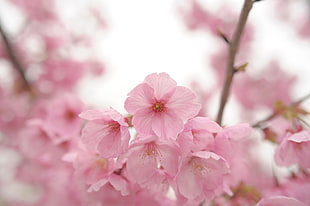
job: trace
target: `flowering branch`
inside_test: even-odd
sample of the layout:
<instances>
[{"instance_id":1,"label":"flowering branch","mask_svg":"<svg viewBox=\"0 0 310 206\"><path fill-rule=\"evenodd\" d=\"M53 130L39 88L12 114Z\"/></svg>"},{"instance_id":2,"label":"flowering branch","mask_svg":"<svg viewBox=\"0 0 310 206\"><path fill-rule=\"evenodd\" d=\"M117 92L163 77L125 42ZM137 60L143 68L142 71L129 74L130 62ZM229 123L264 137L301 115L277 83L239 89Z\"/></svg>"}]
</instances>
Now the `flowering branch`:
<instances>
[{"instance_id":1,"label":"flowering branch","mask_svg":"<svg viewBox=\"0 0 310 206\"><path fill-rule=\"evenodd\" d=\"M265 118L257 122L252 125L253 128L260 128L262 124L271 120L279 115L279 113L275 112L274 112ZM310 91L309 93L296 101L292 102L289 106L296 106L303 102L304 101L310 98Z\"/></svg>"},{"instance_id":2,"label":"flowering branch","mask_svg":"<svg viewBox=\"0 0 310 206\"><path fill-rule=\"evenodd\" d=\"M241 37L250 11L253 5L254 1L252 0L245 0L240 16L238 22L237 27L233 36L232 41L230 41L229 46L229 53L226 70L226 76L224 86L221 94L220 105L218 112L216 122L217 120L217 123L221 124L225 107L229 95L232 82L235 71L235 67L234 66L235 62L235 58L237 53Z\"/></svg>"},{"instance_id":3,"label":"flowering branch","mask_svg":"<svg viewBox=\"0 0 310 206\"><path fill-rule=\"evenodd\" d=\"M31 91L31 87L29 82L26 77L24 71L24 67L23 69L22 65L18 59L14 51L13 47L6 34L0 22L0 33L2 37L5 47L7 51L8 56L10 60L13 65L14 68L16 69L20 76L23 82L25 88L29 91Z\"/></svg>"}]
</instances>

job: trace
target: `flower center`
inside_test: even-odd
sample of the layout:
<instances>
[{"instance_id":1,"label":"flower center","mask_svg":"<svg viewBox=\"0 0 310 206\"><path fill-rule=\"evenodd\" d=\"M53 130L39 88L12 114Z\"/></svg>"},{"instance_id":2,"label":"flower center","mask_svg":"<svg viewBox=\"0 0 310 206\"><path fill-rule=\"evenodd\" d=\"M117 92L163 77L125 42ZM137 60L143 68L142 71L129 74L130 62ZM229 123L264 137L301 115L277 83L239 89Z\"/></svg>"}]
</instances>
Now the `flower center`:
<instances>
[{"instance_id":1,"label":"flower center","mask_svg":"<svg viewBox=\"0 0 310 206\"><path fill-rule=\"evenodd\" d=\"M191 168L191 172L193 172L195 174L199 174L204 175L210 172L209 168L207 167L201 162L196 159L192 159L190 162Z\"/></svg>"},{"instance_id":2,"label":"flower center","mask_svg":"<svg viewBox=\"0 0 310 206\"><path fill-rule=\"evenodd\" d=\"M118 132L120 129L120 124L116 121L112 121L112 122L108 124L108 126L110 130L110 132Z\"/></svg>"},{"instance_id":3,"label":"flower center","mask_svg":"<svg viewBox=\"0 0 310 206\"><path fill-rule=\"evenodd\" d=\"M157 148L156 144L153 142L151 142L144 145L144 150L142 156L142 158L156 158L154 159L159 158L162 156L160 152Z\"/></svg>"},{"instance_id":4,"label":"flower center","mask_svg":"<svg viewBox=\"0 0 310 206\"><path fill-rule=\"evenodd\" d=\"M107 171L108 169L108 160L104 158L100 158L96 160L95 159L94 166L96 168L104 170L102 171Z\"/></svg>"},{"instance_id":5,"label":"flower center","mask_svg":"<svg viewBox=\"0 0 310 206\"><path fill-rule=\"evenodd\" d=\"M153 103L152 110L156 112L161 112L165 111L166 108L163 103L159 102L156 102L154 105Z\"/></svg>"},{"instance_id":6,"label":"flower center","mask_svg":"<svg viewBox=\"0 0 310 206\"><path fill-rule=\"evenodd\" d=\"M75 119L76 115L73 111L69 110L65 112L65 118L69 121L71 121Z\"/></svg>"}]
</instances>

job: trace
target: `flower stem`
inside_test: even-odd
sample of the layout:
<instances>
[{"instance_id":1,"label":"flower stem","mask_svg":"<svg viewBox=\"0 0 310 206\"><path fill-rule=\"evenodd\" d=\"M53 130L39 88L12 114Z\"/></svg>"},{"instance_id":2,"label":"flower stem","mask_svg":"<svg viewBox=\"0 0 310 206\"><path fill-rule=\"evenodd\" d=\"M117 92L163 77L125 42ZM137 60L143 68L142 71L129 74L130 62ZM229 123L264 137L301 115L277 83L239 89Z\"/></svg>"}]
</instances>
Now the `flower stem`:
<instances>
[{"instance_id":1,"label":"flower stem","mask_svg":"<svg viewBox=\"0 0 310 206\"><path fill-rule=\"evenodd\" d=\"M252 125L253 128L261 128L262 124L263 124L278 116L279 114L274 112L273 113L269 115L263 119L253 124ZM310 91L308 94L302 97L296 101L292 102L289 106L296 106L303 102L304 101L310 98Z\"/></svg>"},{"instance_id":2,"label":"flower stem","mask_svg":"<svg viewBox=\"0 0 310 206\"><path fill-rule=\"evenodd\" d=\"M24 69L22 65L17 57L12 45L3 28L0 21L0 34L2 37L7 54L13 66L16 70L20 76L23 83L25 89L29 91L31 91L31 87L30 84L25 75Z\"/></svg>"},{"instance_id":3,"label":"flower stem","mask_svg":"<svg viewBox=\"0 0 310 206\"><path fill-rule=\"evenodd\" d=\"M234 74L235 74L235 58L238 50L241 37L248 17L249 13L252 8L254 1L252 0L245 0L243 6L238 22L236 29L233 36L232 41L230 41L228 50L229 54L226 69L226 74L224 86L222 91L220 100L220 104L216 120L219 125L220 123L221 125L225 107L229 96L232 83Z\"/></svg>"}]
</instances>

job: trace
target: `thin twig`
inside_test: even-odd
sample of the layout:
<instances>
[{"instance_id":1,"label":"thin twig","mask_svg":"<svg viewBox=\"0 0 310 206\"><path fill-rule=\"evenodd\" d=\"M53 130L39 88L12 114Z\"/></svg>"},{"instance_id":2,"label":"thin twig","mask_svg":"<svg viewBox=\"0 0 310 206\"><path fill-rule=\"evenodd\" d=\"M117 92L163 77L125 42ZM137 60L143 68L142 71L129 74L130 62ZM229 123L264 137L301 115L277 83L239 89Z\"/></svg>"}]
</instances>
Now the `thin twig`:
<instances>
[{"instance_id":1,"label":"thin twig","mask_svg":"<svg viewBox=\"0 0 310 206\"><path fill-rule=\"evenodd\" d=\"M23 83L25 88L29 91L31 91L31 87L30 84L25 75L25 71L15 53L13 47L6 34L6 33L3 28L0 21L0 34L2 37L4 44L5 47L7 51L8 56L13 66L19 74Z\"/></svg>"},{"instance_id":2,"label":"thin twig","mask_svg":"<svg viewBox=\"0 0 310 206\"><path fill-rule=\"evenodd\" d=\"M224 86L221 95L220 104L217 116L217 123L221 124L223 116L226 103L228 99L233 78L235 72L234 71L235 58L238 50L241 37L248 17L249 13L252 8L254 1L252 0L245 0L244 3L238 22L236 29L233 36L232 40L229 45L229 53L226 70L226 76Z\"/></svg>"},{"instance_id":3,"label":"thin twig","mask_svg":"<svg viewBox=\"0 0 310 206\"><path fill-rule=\"evenodd\" d=\"M262 124L271 120L279 115L279 113L277 113L273 112L273 113L269 115L263 119L253 124L252 125L253 128L260 128ZM295 101L288 105L290 106L296 106L303 102L304 101L310 98L310 93L308 93L308 94L302 97L296 101Z\"/></svg>"},{"instance_id":4,"label":"thin twig","mask_svg":"<svg viewBox=\"0 0 310 206\"><path fill-rule=\"evenodd\" d=\"M230 43L230 41L226 35L227 34L224 34L219 28L218 33L218 34L224 41L225 42L229 45Z\"/></svg>"}]
</instances>

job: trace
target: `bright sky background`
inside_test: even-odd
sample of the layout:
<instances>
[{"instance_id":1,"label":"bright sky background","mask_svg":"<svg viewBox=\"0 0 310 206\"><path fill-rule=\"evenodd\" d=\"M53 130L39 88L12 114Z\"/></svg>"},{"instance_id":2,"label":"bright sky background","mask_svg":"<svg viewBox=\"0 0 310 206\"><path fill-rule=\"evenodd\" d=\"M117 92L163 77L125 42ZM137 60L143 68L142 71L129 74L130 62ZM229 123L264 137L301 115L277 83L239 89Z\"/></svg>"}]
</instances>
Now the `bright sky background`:
<instances>
[{"instance_id":1,"label":"bright sky background","mask_svg":"<svg viewBox=\"0 0 310 206\"><path fill-rule=\"evenodd\" d=\"M101 107L106 106L111 106L124 113L123 104L127 93L138 84L142 82L145 76L154 72L166 72L181 85L189 85L192 80L196 80L206 87L214 80L208 64L207 56L217 50L216 45L205 32L191 32L187 30L178 11L178 6L187 1L173 0L132 0L128 1L120 0L107 0L102 2L103 10L109 27L100 46L102 50L102 58L107 62L107 72L101 79L85 81L80 94L89 102ZM296 92L296 98L309 92L308 79L309 79L308 62L310 51L310 46L309 42L298 40L286 25L272 20L271 16L274 11L271 7L272 0L256 3L250 15L250 21L253 21L257 30L255 46L257 55L253 61L249 60L251 66L255 62L254 67L259 67L266 63L266 59L270 59L280 55L282 65L287 65L289 72L298 74L300 78ZM239 11L243 1L239 0L221 1ZM207 7L218 8L218 3L211 4L212 1L207 1ZM296 7L299 11L303 8Z\"/></svg>"},{"instance_id":2,"label":"bright sky background","mask_svg":"<svg viewBox=\"0 0 310 206\"><path fill-rule=\"evenodd\" d=\"M182 5L186 5L187 0L68 0L59 2L59 6L68 24L80 23L81 15L85 9L85 5L92 4L101 12L108 25L107 30L102 34L90 34L96 39L96 55L105 62L107 71L102 77L95 79L86 78L80 86L80 95L86 103L101 107L107 107L111 106L125 114L123 103L126 98L127 93L143 80L146 75L156 72L166 72L181 85L188 86L193 80L197 81L206 88L213 84L215 80L210 68L208 56L217 50L217 46L208 33L200 31L196 32L188 31L184 24L178 9ZM296 38L295 34L289 30L286 24L277 22L271 17L274 13L273 5L276 1L263 1L255 4L249 18L255 26L256 34L255 49L256 53L255 59L249 59L250 66L258 68L274 57L279 56L281 60L281 64L285 65L289 72L297 74L299 79L296 89L296 97L300 97L309 92L309 69L310 43ZM13 28L14 21L18 23L20 19L14 10L6 7L4 1L0 1L0 15L5 21L5 25L9 30ZM207 8L213 10L223 4L233 8L239 13L243 0L224 0L220 1L210 0L204 1ZM296 15L305 11L306 8L296 5ZM218 110L215 102L213 111Z\"/></svg>"}]
</instances>

